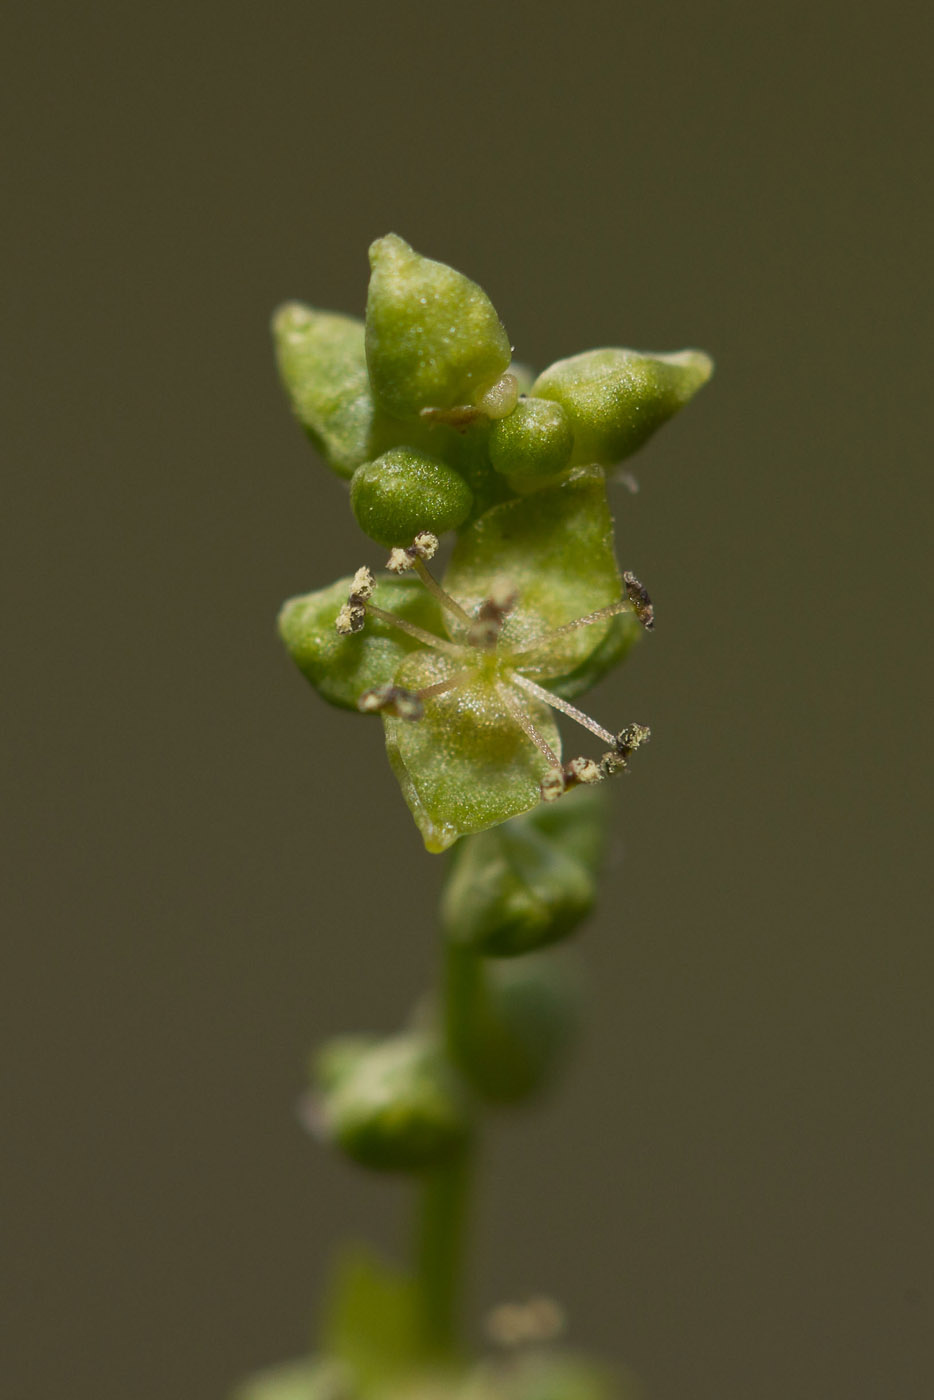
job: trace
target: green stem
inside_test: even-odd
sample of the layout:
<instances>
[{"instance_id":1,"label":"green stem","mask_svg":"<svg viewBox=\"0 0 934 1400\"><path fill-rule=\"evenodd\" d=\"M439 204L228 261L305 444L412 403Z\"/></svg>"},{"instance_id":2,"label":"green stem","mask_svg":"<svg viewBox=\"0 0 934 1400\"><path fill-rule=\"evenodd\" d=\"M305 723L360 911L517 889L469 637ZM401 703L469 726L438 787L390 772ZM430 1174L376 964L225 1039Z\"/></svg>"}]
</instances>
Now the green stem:
<instances>
[{"instance_id":1,"label":"green stem","mask_svg":"<svg viewBox=\"0 0 934 1400\"><path fill-rule=\"evenodd\" d=\"M474 1150L469 1144L454 1160L425 1174L420 1190L416 1227L415 1260L424 1353L435 1360L453 1360L460 1351L458 1322L464 1270L464 1248ZM480 977L479 961L475 955L446 940L442 984L442 1020L446 1050L456 1064L458 1048L467 1032Z\"/></svg>"}]
</instances>

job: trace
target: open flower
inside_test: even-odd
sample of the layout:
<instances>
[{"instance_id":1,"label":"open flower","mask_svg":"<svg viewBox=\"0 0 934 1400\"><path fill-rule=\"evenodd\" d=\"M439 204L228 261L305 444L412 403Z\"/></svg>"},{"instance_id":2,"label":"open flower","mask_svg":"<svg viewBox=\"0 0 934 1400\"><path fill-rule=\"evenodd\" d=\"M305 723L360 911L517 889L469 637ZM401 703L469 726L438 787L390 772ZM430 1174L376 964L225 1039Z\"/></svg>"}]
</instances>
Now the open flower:
<instances>
[{"instance_id":1,"label":"open flower","mask_svg":"<svg viewBox=\"0 0 934 1400\"><path fill-rule=\"evenodd\" d=\"M386 572L374 577L366 567L324 590L287 602L279 620L283 638L303 672L330 703L382 716L390 761L429 850L442 851L463 835L483 830L621 769L649 732L642 727L605 728L571 702L610 669L653 618L651 602L638 579L617 569L605 474L642 445L710 377L711 360L698 350L659 354L607 347L558 361L535 378L512 362L510 340L486 292L460 273L421 255L392 233L373 243L365 322L289 302L273 319L279 365L295 414L331 468L349 482L350 506L365 535L392 550ZM563 759L558 713L583 726L598 742L596 755ZM440 535L454 529L458 539L441 583L427 567Z\"/></svg>"},{"instance_id":2,"label":"open flower","mask_svg":"<svg viewBox=\"0 0 934 1400\"><path fill-rule=\"evenodd\" d=\"M578 468L556 485L490 508L462 532L440 584L427 567L438 541L425 532L409 547L392 549L387 574L375 578L366 567L328 589L288 601L280 617L280 632L297 663L326 700L383 717L389 759L429 850L443 851L463 834L480 831L562 795L568 788L622 771L630 754L649 734L638 724L618 731L597 723L570 702L614 665L653 616L648 596L634 576L618 574L602 469ZM563 760L558 712L583 726L598 740L596 756Z\"/></svg>"}]
</instances>

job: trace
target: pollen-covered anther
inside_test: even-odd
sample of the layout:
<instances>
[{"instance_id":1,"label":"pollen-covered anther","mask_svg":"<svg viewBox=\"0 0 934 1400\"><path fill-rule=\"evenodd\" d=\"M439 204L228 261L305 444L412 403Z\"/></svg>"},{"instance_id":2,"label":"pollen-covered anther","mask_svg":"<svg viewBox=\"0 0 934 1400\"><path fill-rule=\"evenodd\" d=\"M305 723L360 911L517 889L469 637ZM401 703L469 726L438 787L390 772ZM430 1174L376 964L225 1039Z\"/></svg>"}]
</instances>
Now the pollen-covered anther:
<instances>
[{"instance_id":1,"label":"pollen-covered anther","mask_svg":"<svg viewBox=\"0 0 934 1400\"><path fill-rule=\"evenodd\" d=\"M647 726L636 724L630 724L616 736L616 742L617 752L626 759L638 748L649 741L651 737L651 729Z\"/></svg>"},{"instance_id":2,"label":"pollen-covered anther","mask_svg":"<svg viewBox=\"0 0 934 1400\"><path fill-rule=\"evenodd\" d=\"M394 547L391 551L386 564L387 571L400 574L412 568L415 561L408 550L400 547Z\"/></svg>"},{"instance_id":3,"label":"pollen-covered anther","mask_svg":"<svg viewBox=\"0 0 934 1400\"><path fill-rule=\"evenodd\" d=\"M628 599L638 620L645 630L654 630L654 606L645 587L633 572L627 570L622 576Z\"/></svg>"},{"instance_id":4,"label":"pollen-covered anther","mask_svg":"<svg viewBox=\"0 0 934 1400\"><path fill-rule=\"evenodd\" d=\"M542 779L540 785L541 800L546 803L557 801L564 793L566 789L565 773L560 766L549 770Z\"/></svg>"},{"instance_id":5,"label":"pollen-covered anther","mask_svg":"<svg viewBox=\"0 0 934 1400\"><path fill-rule=\"evenodd\" d=\"M368 567L364 566L355 571L350 590L350 602L366 602L372 595L375 581L372 573Z\"/></svg>"},{"instance_id":6,"label":"pollen-covered anther","mask_svg":"<svg viewBox=\"0 0 934 1400\"><path fill-rule=\"evenodd\" d=\"M429 531L422 531L416 535L411 545L406 547L393 547L385 568L392 572L401 574L409 569L416 568L419 561L423 563L431 559L437 551L439 544L438 537Z\"/></svg>"},{"instance_id":7,"label":"pollen-covered anther","mask_svg":"<svg viewBox=\"0 0 934 1400\"><path fill-rule=\"evenodd\" d=\"M489 595L480 605L469 630L467 640L469 645L483 648L495 646L506 618L518 602L518 593L508 580L500 578L494 581Z\"/></svg>"},{"instance_id":8,"label":"pollen-covered anther","mask_svg":"<svg viewBox=\"0 0 934 1400\"><path fill-rule=\"evenodd\" d=\"M357 704L359 710L364 713L382 712L403 720L417 720L423 718L424 706L418 695L401 687L388 684L365 691L359 698Z\"/></svg>"},{"instance_id":9,"label":"pollen-covered anther","mask_svg":"<svg viewBox=\"0 0 934 1400\"><path fill-rule=\"evenodd\" d=\"M335 621L336 631L341 635L348 635L360 632L364 627L366 616L365 603L352 598L340 608Z\"/></svg>"},{"instance_id":10,"label":"pollen-covered anther","mask_svg":"<svg viewBox=\"0 0 934 1400\"><path fill-rule=\"evenodd\" d=\"M565 787L569 789L581 784L592 784L600 782L604 776L598 763L592 759L583 756L572 759L564 765L563 771L565 783Z\"/></svg>"},{"instance_id":11,"label":"pollen-covered anther","mask_svg":"<svg viewBox=\"0 0 934 1400\"><path fill-rule=\"evenodd\" d=\"M438 537L429 531L423 531L416 535L410 548L416 557L426 562L433 558L439 547Z\"/></svg>"},{"instance_id":12,"label":"pollen-covered anther","mask_svg":"<svg viewBox=\"0 0 934 1400\"><path fill-rule=\"evenodd\" d=\"M599 766L603 776L608 777L628 769L628 761L632 754L650 739L651 731L646 725L630 724L616 736L613 750L603 755Z\"/></svg>"}]
</instances>

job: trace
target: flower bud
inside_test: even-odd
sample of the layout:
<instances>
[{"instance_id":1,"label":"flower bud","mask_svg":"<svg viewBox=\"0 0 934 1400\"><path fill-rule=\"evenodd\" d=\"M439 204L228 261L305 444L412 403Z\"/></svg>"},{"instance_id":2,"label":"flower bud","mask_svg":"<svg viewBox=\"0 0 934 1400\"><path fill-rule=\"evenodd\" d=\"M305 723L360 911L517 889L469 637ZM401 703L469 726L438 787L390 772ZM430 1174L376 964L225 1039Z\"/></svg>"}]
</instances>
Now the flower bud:
<instances>
[{"instance_id":1,"label":"flower bud","mask_svg":"<svg viewBox=\"0 0 934 1400\"><path fill-rule=\"evenodd\" d=\"M544 371L533 385L533 395L560 403L568 415L574 435L571 465L594 464L611 466L632 454L708 380L714 368L711 359L701 351L689 350L668 354L651 355L625 349L609 348L586 352L557 362Z\"/></svg>"},{"instance_id":2,"label":"flower bud","mask_svg":"<svg viewBox=\"0 0 934 1400\"><path fill-rule=\"evenodd\" d=\"M546 953L515 959L485 959L482 966L483 984L473 1016L469 1020L457 1049L457 1062L477 1091L491 1101L512 1104L536 1094L551 1080L578 1022L579 984L565 957Z\"/></svg>"},{"instance_id":3,"label":"flower bud","mask_svg":"<svg viewBox=\"0 0 934 1400\"><path fill-rule=\"evenodd\" d=\"M455 851L450 874L442 895L442 922L447 937L487 956L510 957L530 952L566 938L592 910L596 892L595 879L602 829L602 793L582 790L462 841Z\"/></svg>"},{"instance_id":4,"label":"flower bud","mask_svg":"<svg viewBox=\"0 0 934 1400\"><path fill-rule=\"evenodd\" d=\"M370 454L369 441L374 412L366 365L363 323L352 317L315 310L294 301L279 308L272 321L278 368L294 413L319 452L337 474L347 479Z\"/></svg>"},{"instance_id":5,"label":"flower bud","mask_svg":"<svg viewBox=\"0 0 934 1400\"><path fill-rule=\"evenodd\" d=\"M351 504L358 523L368 536L384 546L407 545L420 530L440 534L461 524L470 513L473 503L472 490L456 470L441 460L404 447L395 447L357 468L351 483Z\"/></svg>"},{"instance_id":6,"label":"flower bud","mask_svg":"<svg viewBox=\"0 0 934 1400\"><path fill-rule=\"evenodd\" d=\"M489 451L491 463L496 471L506 476L528 478L553 476L570 465L573 437L569 419L559 403L542 398L523 398L517 405L514 411L494 424L489 436Z\"/></svg>"},{"instance_id":7,"label":"flower bud","mask_svg":"<svg viewBox=\"0 0 934 1400\"><path fill-rule=\"evenodd\" d=\"M374 242L370 249L371 274L366 315L366 355L373 395L382 408L399 419L415 419L426 408L442 409L474 404L508 369L511 355L508 338L487 295L478 285L444 264L422 257L398 236L391 234Z\"/></svg>"},{"instance_id":8,"label":"flower bud","mask_svg":"<svg viewBox=\"0 0 934 1400\"><path fill-rule=\"evenodd\" d=\"M355 1161L373 1169L393 1171L421 1171L451 1159L465 1144L469 1129L466 1104L456 1076L437 1045L423 1033L406 1033L369 1045L359 1042L324 1048L319 1059L315 1078L322 1095L320 1110L326 1133Z\"/></svg>"}]
</instances>

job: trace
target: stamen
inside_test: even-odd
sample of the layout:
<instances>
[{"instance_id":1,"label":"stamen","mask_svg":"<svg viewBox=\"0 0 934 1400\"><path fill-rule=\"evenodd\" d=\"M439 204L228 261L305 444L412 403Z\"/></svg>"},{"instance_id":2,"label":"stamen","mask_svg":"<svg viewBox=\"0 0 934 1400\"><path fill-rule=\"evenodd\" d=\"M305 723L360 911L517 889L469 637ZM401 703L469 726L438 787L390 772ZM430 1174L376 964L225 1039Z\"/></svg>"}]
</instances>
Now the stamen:
<instances>
[{"instance_id":1,"label":"stamen","mask_svg":"<svg viewBox=\"0 0 934 1400\"><path fill-rule=\"evenodd\" d=\"M423 717L423 707L419 695L403 688L389 684L368 690L359 697L357 704L359 710L364 713L385 712L393 716L407 720L417 720Z\"/></svg>"},{"instance_id":2,"label":"stamen","mask_svg":"<svg viewBox=\"0 0 934 1400\"><path fill-rule=\"evenodd\" d=\"M448 594L434 578L421 557L415 557L412 561L412 566L424 585L442 606L466 626L470 627L472 620L465 610Z\"/></svg>"},{"instance_id":3,"label":"stamen","mask_svg":"<svg viewBox=\"0 0 934 1400\"><path fill-rule=\"evenodd\" d=\"M619 601L596 610L589 614L544 633L521 647L511 651L511 655L518 656L532 652L549 643L554 639L583 627L595 624L622 613L634 610L630 602L626 600Z\"/></svg>"},{"instance_id":4,"label":"stamen","mask_svg":"<svg viewBox=\"0 0 934 1400\"><path fill-rule=\"evenodd\" d=\"M516 591L506 580L496 579L492 587L490 594L481 604L477 611L476 619L471 625L467 637L468 644L480 648L490 648L495 646L498 640L508 613L514 608L518 596Z\"/></svg>"},{"instance_id":5,"label":"stamen","mask_svg":"<svg viewBox=\"0 0 934 1400\"><path fill-rule=\"evenodd\" d=\"M350 593L351 600L366 602L372 595L375 583L374 577L368 567L363 566L355 572L352 582Z\"/></svg>"},{"instance_id":6,"label":"stamen","mask_svg":"<svg viewBox=\"0 0 934 1400\"><path fill-rule=\"evenodd\" d=\"M628 768L628 759L641 745L649 741L651 734L649 727L632 723L616 736L613 750L603 755L600 765L601 774L607 778Z\"/></svg>"},{"instance_id":7,"label":"stamen","mask_svg":"<svg viewBox=\"0 0 934 1400\"><path fill-rule=\"evenodd\" d=\"M560 777L561 773L561 762L548 743L539 733L532 722L505 685L497 684L496 689L498 694L512 717L547 760ZM560 784L563 791L563 777Z\"/></svg>"},{"instance_id":8,"label":"stamen","mask_svg":"<svg viewBox=\"0 0 934 1400\"><path fill-rule=\"evenodd\" d=\"M419 689L415 694L422 700L446 693L456 688L470 678L472 672L468 670L461 670L444 680Z\"/></svg>"},{"instance_id":9,"label":"stamen","mask_svg":"<svg viewBox=\"0 0 934 1400\"><path fill-rule=\"evenodd\" d=\"M522 674L514 671L510 673L510 678L529 693L544 703L563 713L607 743L616 746L617 737L569 702L542 687Z\"/></svg>"},{"instance_id":10,"label":"stamen","mask_svg":"<svg viewBox=\"0 0 934 1400\"><path fill-rule=\"evenodd\" d=\"M465 648L457 644L436 636L427 630L368 601L364 606L366 613L407 634L429 647L462 658L465 654Z\"/></svg>"},{"instance_id":11,"label":"stamen","mask_svg":"<svg viewBox=\"0 0 934 1400\"><path fill-rule=\"evenodd\" d=\"M626 589L628 597L639 621L646 630L654 630L654 607L647 590L634 573L630 571L625 571L622 576Z\"/></svg>"},{"instance_id":12,"label":"stamen","mask_svg":"<svg viewBox=\"0 0 934 1400\"><path fill-rule=\"evenodd\" d=\"M564 765L565 787L570 788L582 784L592 784L601 781L604 775L599 766L594 760L586 757L576 757Z\"/></svg>"},{"instance_id":13,"label":"stamen","mask_svg":"<svg viewBox=\"0 0 934 1400\"><path fill-rule=\"evenodd\" d=\"M342 605L335 620L335 628L340 635L344 636L360 632L364 626L366 614L366 605L360 601L352 599L346 603Z\"/></svg>"}]
</instances>

